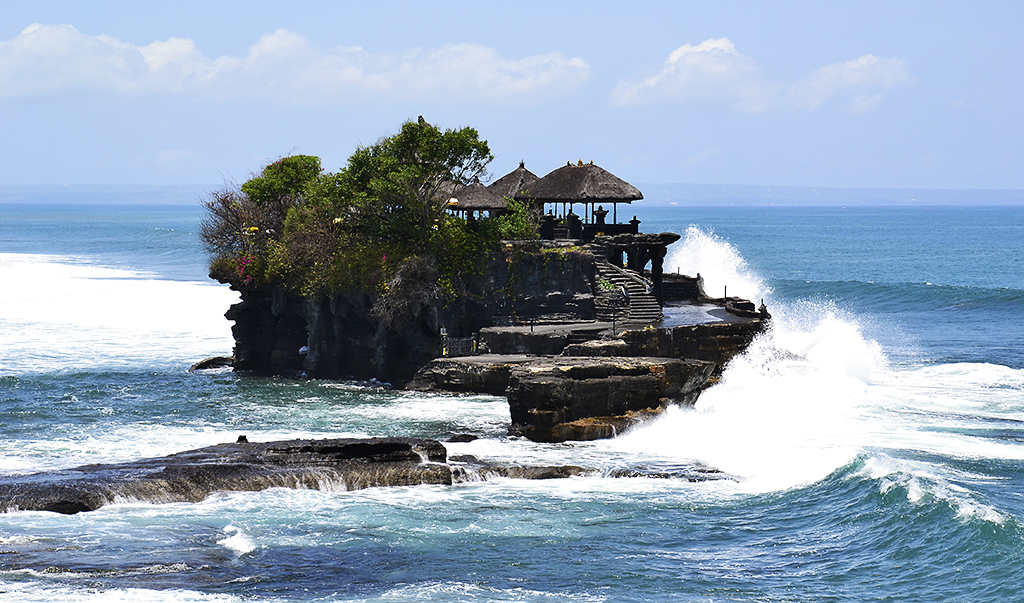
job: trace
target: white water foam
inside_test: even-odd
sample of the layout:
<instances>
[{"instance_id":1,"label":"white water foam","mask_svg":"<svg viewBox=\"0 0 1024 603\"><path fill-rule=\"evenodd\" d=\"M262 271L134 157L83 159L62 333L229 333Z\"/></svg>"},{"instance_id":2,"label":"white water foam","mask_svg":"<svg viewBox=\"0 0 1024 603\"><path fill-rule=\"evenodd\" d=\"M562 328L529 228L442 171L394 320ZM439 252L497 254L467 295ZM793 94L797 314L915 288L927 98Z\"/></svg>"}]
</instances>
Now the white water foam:
<instances>
[{"instance_id":1,"label":"white water foam","mask_svg":"<svg viewBox=\"0 0 1024 603\"><path fill-rule=\"evenodd\" d=\"M736 248L710 230L703 229L692 224L683 234L683 239L672 247L664 262L664 271L671 273L678 273L693 276L700 275L704 280L704 290L710 297L719 297L726 293L731 297L738 296L756 302L772 293L761 277L754 272L742 257Z\"/></svg>"},{"instance_id":2,"label":"white water foam","mask_svg":"<svg viewBox=\"0 0 1024 603\"><path fill-rule=\"evenodd\" d=\"M975 518L1000 525L1005 519L1004 515L992 506L978 501L967 488L951 481L950 477L966 482L984 480L984 476L966 475L932 463L893 458L887 454L881 453L868 458L858 475L879 481L881 492L886 493L896 488L903 488L908 501L914 504L926 504L934 500L944 501L955 508L957 516L962 519Z\"/></svg>"},{"instance_id":3,"label":"white water foam","mask_svg":"<svg viewBox=\"0 0 1024 603\"><path fill-rule=\"evenodd\" d=\"M204 283L160 280L146 274L88 264L84 260L57 256L0 253L0 374L85 368L137 366L141 364L164 365L169 362L190 362L211 355L228 353L233 345L229 322L223 318L224 309L238 300L238 294L225 287Z\"/></svg>"},{"instance_id":4,"label":"white water foam","mask_svg":"<svg viewBox=\"0 0 1024 603\"><path fill-rule=\"evenodd\" d=\"M20 583L16 582L8 582L0 578L0 593L19 603L51 603L55 601L66 603L231 603L248 600L238 596L219 594L207 594L195 591L175 590L153 590L138 588L100 590L90 586L76 587L52 586L35 582Z\"/></svg>"},{"instance_id":5,"label":"white water foam","mask_svg":"<svg viewBox=\"0 0 1024 603\"><path fill-rule=\"evenodd\" d=\"M221 545L233 551L237 557L250 553L256 549L256 545L248 535L235 525L227 525L223 531L227 536L223 539L217 541L217 544Z\"/></svg>"},{"instance_id":6,"label":"white water foam","mask_svg":"<svg viewBox=\"0 0 1024 603\"><path fill-rule=\"evenodd\" d=\"M872 373L885 361L878 348L860 338L857 330L829 313L809 331L788 331L779 323L754 343L747 353L734 359L726 370L720 383L702 394L693 410L671 409L665 416L616 440L614 445L625 451L677 459L677 463L691 458L740 478L744 491L765 492L816 482L854 459L861 451L862 433L867 427L858 419L873 400L869 384Z\"/></svg>"},{"instance_id":7,"label":"white water foam","mask_svg":"<svg viewBox=\"0 0 1024 603\"><path fill-rule=\"evenodd\" d=\"M773 317L770 329L727 366L721 382L703 393L693 410L671 409L662 417L605 444L607 451L665 463L699 461L738 477L737 490L751 492L775 491L815 483L861 456L867 459L865 474L877 480L883 492L897 483L907 488L910 502L941 500L953 505L961 516L998 521L1002 514L976 497L970 487L977 477L962 475L944 464L922 464L904 459L923 453L955 458L1024 460L1024 450L1017 441L976 435L979 428L1024 422L1024 371L985 363L893 368L880 345L863 334L864 319L825 302L803 301L784 303L771 300L771 292L728 242L692 226L667 265L693 274L700 270L709 292L715 289L711 276L724 274L731 294L767 299Z\"/></svg>"}]
</instances>

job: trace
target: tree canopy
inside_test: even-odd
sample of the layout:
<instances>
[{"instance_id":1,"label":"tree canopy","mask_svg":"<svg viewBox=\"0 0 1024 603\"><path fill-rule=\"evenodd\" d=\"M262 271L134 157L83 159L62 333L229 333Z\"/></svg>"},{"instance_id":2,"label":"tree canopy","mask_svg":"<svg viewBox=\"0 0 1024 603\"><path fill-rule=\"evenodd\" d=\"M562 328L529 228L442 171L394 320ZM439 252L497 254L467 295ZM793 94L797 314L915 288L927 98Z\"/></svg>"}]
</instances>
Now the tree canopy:
<instances>
[{"instance_id":1,"label":"tree canopy","mask_svg":"<svg viewBox=\"0 0 1024 603\"><path fill-rule=\"evenodd\" d=\"M292 155L269 164L242 185L219 191L203 202L208 211L200 234L211 256L211 276L240 288L282 287L304 295L329 296L349 291L372 294L383 317L400 323L420 303L439 298L452 301L465 293L466 282L479 272L481 260L504 238L534 238L537 232L528 207L513 201L510 215L469 222L446 211L449 199L465 186L486 177L486 168L492 157L487 142L471 127L443 131L421 119L404 123L400 131L369 146L357 148L339 172L324 173L316 156Z\"/></svg>"}]
</instances>

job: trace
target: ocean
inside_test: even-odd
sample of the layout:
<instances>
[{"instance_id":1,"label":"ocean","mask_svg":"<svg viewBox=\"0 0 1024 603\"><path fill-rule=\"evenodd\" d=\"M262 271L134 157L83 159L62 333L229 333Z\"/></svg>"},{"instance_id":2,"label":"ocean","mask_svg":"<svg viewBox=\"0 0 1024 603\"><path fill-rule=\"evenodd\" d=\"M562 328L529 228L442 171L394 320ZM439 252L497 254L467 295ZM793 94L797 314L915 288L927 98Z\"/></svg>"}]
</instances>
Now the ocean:
<instances>
[{"instance_id":1,"label":"ocean","mask_svg":"<svg viewBox=\"0 0 1024 603\"><path fill-rule=\"evenodd\" d=\"M575 464L601 469L600 475L545 481L501 479L456 485L325 491L278 489L214 494L202 502L161 504L128 500L74 516L22 511L0 513L0 601L262 602L267 601L1012 601L1024 594L1024 207L633 207L645 232L679 232L665 269L704 276L707 291L764 300L773 316L771 329L728 365L721 382L703 393L693 409L671 408L664 416L610 440L544 445L506 436L509 410L502 397L428 394L383 389L360 383L235 375L228 371L188 373L191 362L231 351L230 323L222 316L238 294L208 279L197 229L203 214L198 205L166 206L0 204L0 472L7 475L158 456L247 437L252 441L358 436L480 437L473 442L447 444L450 454L470 454L497 464ZM718 468L726 478L691 483L694 466ZM625 468L663 477L603 477Z\"/></svg>"}]
</instances>

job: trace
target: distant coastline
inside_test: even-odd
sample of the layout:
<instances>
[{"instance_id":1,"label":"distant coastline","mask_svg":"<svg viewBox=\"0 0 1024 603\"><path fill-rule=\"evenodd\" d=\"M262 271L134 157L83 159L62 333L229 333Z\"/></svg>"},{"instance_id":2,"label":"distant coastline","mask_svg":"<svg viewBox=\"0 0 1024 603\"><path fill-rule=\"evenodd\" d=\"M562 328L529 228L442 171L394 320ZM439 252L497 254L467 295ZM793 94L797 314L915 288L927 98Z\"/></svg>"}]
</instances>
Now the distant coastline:
<instances>
[{"instance_id":1,"label":"distant coastline","mask_svg":"<svg viewBox=\"0 0 1024 603\"><path fill-rule=\"evenodd\" d=\"M1024 190L1008 189L943 189L851 188L663 183L639 183L638 188L644 193L644 199L635 203L648 207L767 207L778 206L807 207L820 206L843 207L895 206L908 207L939 206L1024 206ZM222 188L224 184L184 184L180 185L0 185L0 204L103 205L196 205L213 191Z\"/></svg>"},{"instance_id":2,"label":"distant coastline","mask_svg":"<svg viewBox=\"0 0 1024 603\"><path fill-rule=\"evenodd\" d=\"M801 206L805 207L818 206L1016 206L1024 205L1024 190L1003 189L849 188L788 186L636 183L644 195L643 204L649 206Z\"/></svg>"}]
</instances>

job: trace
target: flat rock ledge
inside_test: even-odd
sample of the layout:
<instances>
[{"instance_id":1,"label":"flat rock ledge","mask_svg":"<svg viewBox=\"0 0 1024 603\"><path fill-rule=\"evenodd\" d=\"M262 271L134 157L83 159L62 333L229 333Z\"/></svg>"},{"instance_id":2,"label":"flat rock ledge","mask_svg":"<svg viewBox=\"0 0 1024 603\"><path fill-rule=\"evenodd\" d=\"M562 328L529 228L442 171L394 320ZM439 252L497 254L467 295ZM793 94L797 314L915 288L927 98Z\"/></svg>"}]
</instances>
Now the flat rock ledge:
<instances>
[{"instance_id":1,"label":"flat rock ledge","mask_svg":"<svg viewBox=\"0 0 1024 603\"><path fill-rule=\"evenodd\" d=\"M612 437L634 425L654 417L670 404L692 405L712 374L716 363L700 360L651 357L593 357L505 355L491 354L434 360L420 371L409 385L409 389L484 393L506 396L510 407L511 421L510 434L523 436L538 442L557 442L601 439Z\"/></svg>"},{"instance_id":2,"label":"flat rock ledge","mask_svg":"<svg viewBox=\"0 0 1024 603\"><path fill-rule=\"evenodd\" d=\"M157 503L198 502L217 491L259 491L274 487L339 491L377 487L476 482L498 477L525 479L548 479L593 474L596 470L573 466L496 466L476 460L456 459L449 465L446 447L433 439L393 438L299 440L252 443L243 438L237 442L212 446L162 457L118 464L99 464L34 474L0 477L0 512L45 511L70 514L95 510L107 504L137 502Z\"/></svg>"}]
</instances>

